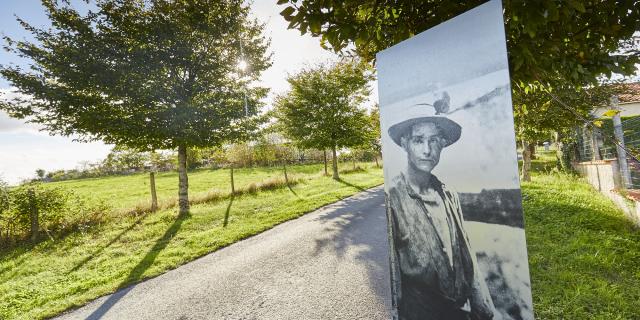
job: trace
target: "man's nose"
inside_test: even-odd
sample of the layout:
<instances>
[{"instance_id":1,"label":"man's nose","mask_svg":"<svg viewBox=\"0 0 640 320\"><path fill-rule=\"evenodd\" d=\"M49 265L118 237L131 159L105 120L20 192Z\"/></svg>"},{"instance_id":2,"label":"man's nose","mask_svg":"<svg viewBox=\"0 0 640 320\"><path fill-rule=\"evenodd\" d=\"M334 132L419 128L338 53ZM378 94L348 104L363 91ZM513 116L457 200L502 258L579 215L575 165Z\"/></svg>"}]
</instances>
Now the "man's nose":
<instances>
[{"instance_id":1,"label":"man's nose","mask_svg":"<svg viewBox=\"0 0 640 320\"><path fill-rule=\"evenodd\" d=\"M424 155L430 155L430 154L432 150L429 144L430 143L425 142L422 147L422 151Z\"/></svg>"}]
</instances>

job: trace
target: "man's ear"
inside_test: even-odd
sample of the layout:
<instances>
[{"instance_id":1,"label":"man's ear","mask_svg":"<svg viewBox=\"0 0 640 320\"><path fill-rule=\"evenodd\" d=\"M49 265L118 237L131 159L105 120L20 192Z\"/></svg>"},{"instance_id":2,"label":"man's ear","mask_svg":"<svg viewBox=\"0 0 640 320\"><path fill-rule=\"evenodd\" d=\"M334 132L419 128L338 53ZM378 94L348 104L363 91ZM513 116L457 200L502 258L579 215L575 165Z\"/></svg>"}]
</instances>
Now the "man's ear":
<instances>
[{"instance_id":1,"label":"man's ear","mask_svg":"<svg viewBox=\"0 0 640 320\"><path fill-rule=\"evenodd\" d=\"M440 138L441 148L443 148L448 145L448 139L444 137L442 137Z\"/></svg>"},{"instance_id":2,"label":"man's ear","mask_svg":"<svg viewBox=\"0 0 640 320\"><path fill-rule=\"evenodd\" d=\"M406 136L401 136L400 139L400 146L404 149L406 150L407 148L407 140Z\"/></svg>"}]
</instances>

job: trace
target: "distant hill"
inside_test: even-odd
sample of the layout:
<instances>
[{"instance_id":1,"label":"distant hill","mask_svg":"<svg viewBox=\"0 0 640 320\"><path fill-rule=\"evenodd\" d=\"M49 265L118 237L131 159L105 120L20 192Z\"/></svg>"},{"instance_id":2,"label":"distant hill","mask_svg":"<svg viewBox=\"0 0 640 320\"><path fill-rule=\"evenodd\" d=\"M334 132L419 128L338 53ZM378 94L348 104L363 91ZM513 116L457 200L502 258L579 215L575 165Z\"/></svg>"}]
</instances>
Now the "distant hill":
<instances>
[{"instance_id":1,"label":"distant hill","mask_svg":"<svg viewBox=\"0 0 640 320\"><path fill-rule=\"evenodd\" d=\"M524 224L522 214L521 193L519 189L493 189L491 190L483 190L479 193L459 193L463 213L465 220L506 225L516 227L523 228Z\"/></svg>"}]
</instances>

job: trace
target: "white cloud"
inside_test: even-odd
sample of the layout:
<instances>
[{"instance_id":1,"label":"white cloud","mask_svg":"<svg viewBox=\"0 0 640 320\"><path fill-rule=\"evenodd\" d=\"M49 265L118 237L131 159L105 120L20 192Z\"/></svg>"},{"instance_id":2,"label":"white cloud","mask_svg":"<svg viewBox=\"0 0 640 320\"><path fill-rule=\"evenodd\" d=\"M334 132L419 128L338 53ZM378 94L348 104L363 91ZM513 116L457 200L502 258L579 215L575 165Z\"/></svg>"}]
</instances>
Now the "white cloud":
<instances>
[{"instance_id":1,"label":"white cloud","mask_svg":"<svg viewBox=\"0 0 640 320\"><path fill-rule=\"evenodd\" d=\"M14 133L23 132L38 133L40 127L34 124L26 123L26 121L12 118L4 111L0 111L0 133ZM17 93L12 89L0 89L0 101L10 101L17 97L24 97L24 95Z\"/></svg>"},{"instance_id":2,"label":"white cloud","mask_svg":"<svg viewBox=\"0 0 640 320\"><path fill-rule=\"evenodd\" d=\"M97 161L103 159L108 153L112 146L100 142L86 143L73 142L72 138L48 136L26 132L0 133L0 178L12 184L16 184L25 179L35 177L35 170L41 168L49 171L75 168L81 161Z\"/></svg>"}]
</instances>

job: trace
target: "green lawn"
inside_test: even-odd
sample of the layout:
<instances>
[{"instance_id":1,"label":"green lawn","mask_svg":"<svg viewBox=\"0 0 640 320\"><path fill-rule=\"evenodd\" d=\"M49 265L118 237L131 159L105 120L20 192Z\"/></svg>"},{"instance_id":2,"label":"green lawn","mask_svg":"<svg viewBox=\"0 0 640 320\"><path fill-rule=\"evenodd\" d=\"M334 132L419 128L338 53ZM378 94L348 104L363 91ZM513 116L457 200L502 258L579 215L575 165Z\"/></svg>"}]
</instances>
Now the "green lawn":
<instances>
[{"instance_id":1,"label":"green lawn","mask_svg":"<svg viewBox=\"0 0 640 320\"><path fill-rule=\"evenodd\" d=\"M640 233L623 215L613 203L595 191L580 179L562 174L543 174L534 176L532 182L523 184L525 220L536 319L600 319L605 320L640 319Z\"/></svg>"},{"instance_id":2,"label":"green lawn","mask_svg":"<svg viewBox=\"0 0 640 320\"><path fill-rule=\"evenodd\" d=\"M97 201L103 201L115 209L128 209L142 203L150 203L150 196L149 177L148 173L138 173L125 176L116 176L64 181L59 182L47 183L46 186L57 187L73 191L80 196L87 197ZM213 190L225 192L230 192L230 169L198 169L189 172L189 191L193 196ZM283 175L283 167L270 167L266 168L242 168L234 170L235 188L239 189L251 183L263 181L274 177ZM176 198L178 193L178 177L175 171L157 173L156 178L156 187L159 201L164 201ZM323 168L323 164L288 166L288 172L299 176L311 176L319 174ZM349 168L352 164L344 164L343 168Z\"/></svg>"},{"instance_id":3,"label":"green lawn","mask_svg":"<svg viewBox=\"0 0 640 320\"><path fill-rule=\"evenodd\" d=\"M293 187L261 192L193 206L191 217L177 219L173 209L138 217L127 215L120 219L112 220L83 234L73 234L61 240L44 242L34 247L26 246L0 253L0 319L30 319L51 316L127 285L169 270L205 254L332 202L382 182L382 170L369 167L367 171L343 175L343 183L317 175L322 166L307 166L295 169L309 178ZM535 161L533 181L523 184L525 217L536 319L640 319L640 234L614 205L578 178L553 172L553 165L549 164L551 156ZM191 174L192 192L205 192L207 183L192 177L202 175L200 180L214 182L213 176L227 177L228 171L203 171ZM108 200L95 190L109 190L114 186L97 179L99 187L92 185L81 192ZM252 179L237 178L246 182L273 174L273 169L247 170L257 175ZM145 198L144 187L138 186L140 196L127 198L132 204ZM63 183L77 187L92 180L82 180ZM228 227L222 225L228 211ZM111 179L134 179L135 175ZM120 181L124 189L135 189ZM167 181L176 178L168 174ZM227 182L216 182L223 187Z\"/></svg>"}]
</instances>

